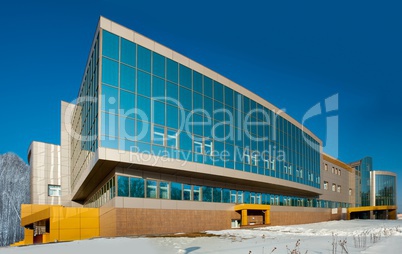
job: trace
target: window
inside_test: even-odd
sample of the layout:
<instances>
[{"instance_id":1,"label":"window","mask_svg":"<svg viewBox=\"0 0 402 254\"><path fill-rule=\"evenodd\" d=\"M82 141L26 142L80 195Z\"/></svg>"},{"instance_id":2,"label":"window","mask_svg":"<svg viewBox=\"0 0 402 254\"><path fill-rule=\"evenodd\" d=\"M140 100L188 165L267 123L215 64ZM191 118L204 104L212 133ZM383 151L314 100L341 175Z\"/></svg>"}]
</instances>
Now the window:
<instances>
[{"instance_id":1,"label":"window","mask_svg":"<svg viewBox=\"0 0 402 254\"><path fill-rule=\"evenodd\" d=\"M191 197L191 185L183 184L183 200L192 200Z\"/></svg>"},{"instance_id":2,"label":"window","mask_svg":"<svg viewBox=\"0 0 402 254\"><path fill-rule=\"evenodd\" d=\"M222 202L226 203L230 203L231 193L230 195L230 190L228 189L223 189L222 192Z\"/></svg>"},{"instance_id":3,"label":"window","mask_svg":"<svg viewBox=\"0 0 402 254\"><path fill-rule=\"evenodd\" d=\"M352 189L350 187L349 192L349 196L352 196Z\"/></svg>"},{"instance_id":4,"label":"window","mask_svg":"<svg viewBox=\"0 0 402 254\"><path fill-rule=\"evenodd\" d=\"M324 189L327 190L328 190L328 182L326 181L324 181Z\"/></svg>"},{"instance_id":5,"label":"window","mask_svg":"<svg viewBox=\"0 0 402 254\"><path fill-rule=\"evenodd\" d=\"M130 197L137 197L142 198L145 196L144 189L144 179L140 178L130 178Z\"/></svg>"},{"instance_id":6,"label":"window","mask_svg":"<svg viewBox=\"0 0 402 254\"><path fill-rule=\"evenodd\" d=\"M221 202L222 200L222 189L220 188L215 188L217 187L213 188L213 202Z\"/></svg>"},{"instance_id":7,"label":"window","mask_svg":"<svg viewBox=\"0 0 402 254\"><path fill-rule=\"evenodd\" d=\"M201 199L200 191L200 187L198 186L193 186L193 200L196 201L200 201Z\"/></svg>"},{"instance_id":8,"label":"window","mask_svg":"<svg viewBox=\"0 0 402 254\"><path fill-rule=\"evenodd\" d=\"M48 185L48 196L55 197L60 197L61 195L61 186L59 185Z\"/></svg>"},{"instance_id":9,"label":"window","mask_svg":"<svg viewBox=\"0 0 402 254\"><path fill-rule=\"evenodd\" d=\"M335 169L335 174L338 175L338 168Z\"/></svg>"},{"instance_id":10,"label":"window","mask_svg":"<svg viewBox=\"0 0 402 254\"><path fill-rule=\"evenodd\" d=\"M255 204L256 203L255 194L256 193L252 192L250 194L250 202L251 204Z\"/></svg>"},{"instance_id":11,"label":"window","mask_svg":"<svg viewBox=\"0 0 402 254\"><path fill-rule=\"evenodd\" d=\"M209 139L205 139L204 141L205 153L207 155L212 155L213 153L213 141Z\"/></svg>"},{"instance_id":12,"label":"window","mask_svg":"<svg viewBox=\"0 0 402 254\"><path fill-rule=\"evenodd\" d=\"M205 138L202 138L198 136L194 136L194 152L196 153L208 155L210 156L213 155L213 141L209 139Z\"/></svg>"},{"instance_id":13,"label":"window","mask_svg":"<svg viewBox=\"0 0 402 254\"><path fill-rule=\"evenodd\" d=\"M137 51L138 49L138 54L137 58L138 62L137 64L138 68L148 72L152 71L151 70L151 51L141 46L138 46Z\"/></svg>"},{"instance_id":14,"label":"window","mask_svg":"<svg viewBox=\"0 0 402 254\"><path fill-rule=\"evenodd\" d=\"M237 194L237 203L241 204L242 202L243 204L243 191L238 191Z\"/></svg>"},{"instance_id":15,"label":"window","mask_svg":"<svg viewBox=\"0 0 402 254\"><path fill-rule=\"evenodd\" d=\"M335 169L336 168L332 167L332 173L334 174Z\"/></svg>"},{"instance_id":16,"label":"window","mask_svg":"<svg viewBox=\"0 0 402 254\"><path fill-rule=\"evenodd\" d=\"M203 154L203 147L202 140L199 139L201 138L195 137L194 138L194 152L196 153Z\"/></svg>"},{"instance_id":17,"label":"window","mask_svg":"<svg viewBox=\"0 0 402 254\"><path fill-rule=\"evenodd\" d=\"M151 93L151 89L150 91L151 85L151 78L150 74L140 71L138 71L137 76L137 90L138 94L148 97L150 97Z\"/></svg>"},{"instance_id":18,"label":"window","mask_svg":"<svg viewBox=\"0 0 402 254\"><path fill-rule=\"evenodd\" d=\"M157 196L157 182L153 180L147 180L147 193L146 197L149 198L156 198Z\"/></svg>"},{"instance_id":19,"label":"window","mask_svg":"<svg viewBox=\"0 0 402 254\"><path fill-rule=\"evenodd\" d=\"M261 193L257 193L256 196L256 204L261 204L262 203L261 200Z\"/></svg>"},{"instance_id":20,"label":"window","mask_svg":"<svg viewBox=\"0 0 402 254\"><path fill-rule=\"evenodd\" d=\"M162 199L169 199L169 183L165 182L160 182L159 185L159 197Z\"/></svg>"},{"instance_id":21,"label":"window","mask_svg":"<svg viewBox=\"0 0 402 254\"><path fill-rule=\"evenodd\" d=\"M128 197L129 195L129 177L125 176L118 176L117 181L118 179L118 196L124 197Z\"/></svg>"},{"instance_id":22,"label":"window","mask_svg":"<svg viewBox=\"0 0 402 254\"><path fill-rule=\"evenodd\" d=\"M253 166L257 166L258 161L258 157L257 152L252 152L251 155L251 165Z\"/></svg>"},{"instance_id":23,"label":"window","mask_svg":"<svg viewBox=\"0 0 402 254\"><path fill-rule=\"evenodd\" d=\"M244 191L243 194L243 203L248 204L250 204L250 192L248 191Z\"/></svg>"},{"instance_id":24,"label":"window","mask_svg":"<svg viewBox=\"0 0 402 254\"><path fill-rule=\"evenodd\" d=\"M177 140L178 133L174 130L167 129L167 137L166 146L172 148L178 148L178 138Z\"/></svg>"},{"instance_id":25,"label":"window","mask_svg":"<svg viewBox=\"0 0 402 254\"><path fill-rule=\"evenodd\" d=\"M236 190L231 190L230 193L230 203L236 203L237 201L237 194Z\"/></svg>"},{"instance_id":26,"label":"window","mask_svg":"<svg viewBox=\"0 0 402 254\"><path fill-rule=\"evenodd\" d=\"M341 186L339 184L337 187L337 192L340 193L341 191Z\"/></svg>"},{"instance_id":27,"label":"window","mask_svg":"<svg viewBox=\"0 0 402 254\"><path fill-rule=\"evenodd\" d=\"M164 146L165 136L165 131L163 127L154 126L153 131L153 143L156 144L163 146Z\"/></svg>"},{"instance_id":28,"label":"window","mask_svg":"<svg viewBox=\"0 0 402 254\"><path fill-rule=\"evenodd\" d=\"M325 164L324 167L327 172L328 170L328 164Z\"/></svg>"},{"instance_id":29,"label":"window","mask_svg":"<svg viewBox=\"0 0 402 254\"><path fill-rule=\"evenodd\" d=\"M341 169L338 170L338 175L341 176Z\"/></svg>"},{"instance_id":30,"label":"window","mask_svg":"<svg viewBox=\"0 0 402 254\"><path fill-rule=\"evenodd\" d=\"M336 184L332 184L332 191L334 191L335 193L336 189Z\"/></svg>"},{"instance_id":31,"label":"window","mask_svg":"<svg viewBox=\"0 0 402 254\"><path fill-rule=\"evenodd\" d=\"M182 200L182 184L180 183L172 182L171 185L171 199L174 200Z\"/></svg>"},{"instance_id":32,"label":"window","mask_svg":"<svg viewBox=\"0 0 402 254\"><path fill-rule=\"evenodd\" d=\"M211 187L203 186L202 189L202 201L207 202L212 202L212 189Z\"/></svg>"}]
</instances>

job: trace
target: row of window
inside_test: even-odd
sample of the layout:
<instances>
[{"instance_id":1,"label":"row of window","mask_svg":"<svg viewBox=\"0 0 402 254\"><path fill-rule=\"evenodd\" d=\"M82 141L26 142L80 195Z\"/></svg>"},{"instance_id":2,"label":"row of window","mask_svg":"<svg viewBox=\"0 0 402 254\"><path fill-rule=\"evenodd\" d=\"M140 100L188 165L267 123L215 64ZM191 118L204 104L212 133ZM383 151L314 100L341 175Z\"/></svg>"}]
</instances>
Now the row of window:
<instances>
[{"instance_id":1,"label":"row of window","mask_svg":"<svg viewBox=\"0 0 402 254\"><path fill-rule=\"evenodd\" d=\"M99 116L98 111L98 104L96 98L98 98L99 82L98 78L99 70L99 36L95 40L94 46L88 60L88 62L79 92L79 97L76 102L77 106L74 110L72 117L72 133L79 135L82 137L81 139L75 136L71 140L70 146L71 162L71 183L74 188L77 180L91 160L94 152L98 149L98 120Z\"/></svg>"},{"instance_id":2,"label":"row of window","mask_svg":"<svg viewBox=\"0 0 402 254\"><path fill-rule=\"evenodd\" d=\"M333 182L331 190L334 192L337 191L335 192L341 193L341 185L337 185L334 183ZM328 190L329 184L327 181L324 181L324 185L323 186L324 190ZM349 188L349 196L352 196L352 190L353 189Z\"/></svg>"},{"instance_id":3,"label":"row of window","mask_svg":"<svg viewBox=\"0 0 402 254\"><path fill-rule=\"evenodd\" d=\"M208 164L262 174L268 174L265 169L276 170L273 176L306 184L319 188L319 165L320 159L318 142L293 124L256 102L226 86L174 61L108 32L103 30L102 75L102 129L102 147L129 150L133 147L138 147L141 151L150 152L174 149L191 153L190 161ZM187 116L195 109L204 109L212 115L211 121L215 126L195 125L187 132L196 139L189 141L187 133L179 132L182 122L177 100L181 103ZM254 142L245 134L247 126L252 136L269 138L276 141L275 146L286 154L286 163L258 160L253 152L270 149L270 143L265 144ZM211 161L213 151L222 152L228 150L230 155L227 162L219 160ZM259 125L245 126L243 121L249 111L251 122L270 122L268 126ZM187 120L198 123L208 121L204 115L195 113ZM234 151L236 146L243 150L250 149L249 155L242 152L240 158L235 158L236 154ZM144 129L146 133L141 140L132 138ZM141 110L148 119L141 122L137 113ZM233 116L232 123L223 123L231 118L227 113L221 112L224 108ZM220 141L219 137L226 137L229 133L234 133L233 138ZM128 113L131 109L137 109L137 112ZM209 137L213 134L214 138Z\"/></svg>"},{"instance_id":4,"label":"row of window","mask_svg":"<svg viewBox=\"0 0 402 254\"><path fill-rule=\"evenodd\" d=\"M275 171L279 168L279 172L280 176L287 180L294 180L306 178L306 183L311 183L319 186L320 182L320 175L313 173L316 171L306 170L305 173L303 169L288 161L292 158L291 154L284 154L282 159L279 155L280 150L276 151L271 149L270 153L263 154L257 151L253 151L248 148L245 149L225 143L216 141L206 137L196 136L183 132L179 134L176 130L154 124L146 123L139 121L136 128L145 129L144 135L141 139L154 145L146 147L147 144L139 145L143 143L126 140L121 140L119 147L119 139L103 137L102 146L117 149L127 150L133 152L151 152L159 156L165 156L171 158L176 158L175 155L187 154L192 156L182 156L186 160L214 165L234 169L257 173L258 167L262 168L260 174L266 174L264 168ZM106 130L111 127L104 123L111 120L105 117L102 123L102 130ZM127 131L131 136L136 122L132 120L132 123L126 123L126 126L130 124L133 126ZM276 145L271 145L276 149ZM177 159L182 159L182 157L177 157ZM250 169L244 167L249 166ZM254 172L253 167L256 168ZM267 174L275 176L270 173Z\"/></svg>"},{"instance_id":5,"label":"row of window","mask_svg":"<svg viewBox=\"0 0 402 254\"><path fill-rule=\"evenodd\" d=\"M161 67L152 69L165 70L163 73L170 71L164 68L168 68L169 64L164 64L166 61L170 61L178 65L178 63L162 56L161 60L155 60L153 56L158 54L135 44L106 31L103 31L103 55L107 57L105 63L103 63L104 74L106 78L114 70L119 68L108 66L108 62L107 58L142 69L151 74L151 66L154 62L163 64ZM285 119L280 116L272 116L273 112L254 101L238 93L227 87L220 84L218 88L211 89L221 97L230 98L224 104L238 108L239 105L244 107L244 112L256 111L250 116L256 120L264 121L267 114L272 122L276 122L279 129L293 136L298 133L310 141L313 145L318 146L318 142ZM172 76L183 76L183 81L188 79L191 84L191 76L198 77L205 77L204 76L184 66L177 69L184 69L178 74ZM161 82L150 82L149 85L141 85L141 89L148 89L153 87L154 83L156 87L155 92L158 97L165 95L171 98L171 94L163 92L167 88L162 86L158 87ZM126 79L133 79L133 74L126 78L124 68L120 68L120 72L116 74L114 80L119 80L124 83ZM186 94L183 89L183 101L191 100L191 94ZM214 102L207 102L203 106L212 106ZM152 71L152 74L157 76L159 72ZM116 84L114 85L123 89L124 86ZM132 90L134 93L141 94L140 91ZM202 96L208 94L200 90ZM213 80L211 84L220 83ZM176 99L182 99L177 96L172 97ZM149 78L144 78L144 80L152 79L149 75ZM103 83L110 84L105 79ZM145 96L150 98L150 92ZM148 82L141 82L141 84L148 84ZM239 96L232 97L234 93ZM235 107L234 103L240 103ZM194 109L190 105L189 110ZM182 86L188 88L193 89L192 87ZM217 109L225 108L222 106ZM239 115L232 113L233 116ZM115 99L119 98L116 95ZM184 78L187 74L188 77Z\"/></svg>"},{"instance_id":6,"label":"row of window","mask_svg":"<svg viewBox=\"0 0 402 254\"><path fill-rule=\"evenodd\" d=\"M164 199L192 201L226 203L265 204L287 206L296 206L319 207L325 208L342 206L343 208L349 204L345 204L322 200L298 197L294 197L247 191L243 190L238 190L216 187L194 185L182 183L164 181L152 179L147 179L118 175L116 180L116 177L111 178L105 185L86 202L86 207L100 207L108 201L116 196L125 197L143 198ZM115 182L117 179L117 189Z\"/></svg>"},{"instance_id":7,"label":"row of window","mask_svg":"<svg viewBox=\"0 0 402 254\"><path fill-rule=\"evenodd\" d=\"M335 174L341 176L341 169L337 168L333 166L332 169L332 174ZM328 170L328 164L325 163L324 168L327 172Z\"/></svg>"}]
</instances>

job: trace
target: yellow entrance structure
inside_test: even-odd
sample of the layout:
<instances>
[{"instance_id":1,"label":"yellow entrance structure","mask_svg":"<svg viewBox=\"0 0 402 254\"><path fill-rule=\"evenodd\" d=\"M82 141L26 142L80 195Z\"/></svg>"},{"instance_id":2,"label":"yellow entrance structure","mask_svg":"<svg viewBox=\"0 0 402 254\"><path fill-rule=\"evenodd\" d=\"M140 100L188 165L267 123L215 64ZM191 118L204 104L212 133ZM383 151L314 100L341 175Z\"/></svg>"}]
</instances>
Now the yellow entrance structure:
<instances>
[{"instance_id":1,"label":"yellow entrance structure","mask_svg":"<svg viewBox=\"0 0 402 254\"><path fill-rule=\"evenodd\" d=\"M363 215L364 216L368 218L366 219L386 219L395 220L397 219L396 206L365 206L363 207L356 207L348 208L347 213L347 218L348 220L356 218L360 218L359 215ZM381 213L382 217L380 217ZM377 215L374 214L376 213Z\"/></svg>"},{"instance_id":2,"label":"yellow entrance structure","mask_svg":"<svg viewBox=\"0 0 402 254\"><path fill-rule=\"evenodd\" d=\"M25 227L25 233L24 240L11 245L13 246L34 244L37 243L45 243L63 241L81 240L100 236L99 235L99 208L69 208L57 205L22 205L21 210L21 226Z\"/></svg>"},{"instance_id":3,"label":"yellow entrance structure","mask_svg":"<svg viewBox=\"0 0 402 254\"><path fill-rule=\"evenodd\" d=\"M234 208L236 212L241 212L241 226L255 225L250 223L249 222L249 217L255 218L253 216L249 214L249 211L261 211L263 215L263 223L259 223L261 224L268 225L270 224L270 205L249 204L239 204L234 207Z\"/></svg>"}]
</instances>

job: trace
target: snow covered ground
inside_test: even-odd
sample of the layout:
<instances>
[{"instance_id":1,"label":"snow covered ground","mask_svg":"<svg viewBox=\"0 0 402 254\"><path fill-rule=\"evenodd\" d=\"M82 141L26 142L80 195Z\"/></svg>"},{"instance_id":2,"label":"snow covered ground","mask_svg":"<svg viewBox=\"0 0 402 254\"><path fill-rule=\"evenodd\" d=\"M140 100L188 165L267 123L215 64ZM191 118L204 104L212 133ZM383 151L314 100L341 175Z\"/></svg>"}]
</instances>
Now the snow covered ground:
<instances>
[{"instance_id":1,"label":"snow covered ground","mask_svg":"<svg viewBox=\"0 0 402 254\"><path fill-rule=\"evenodd\" d=\"M207 232L217 236L192 238L184 237L133 238L99 239L24 247L0 248L0 254L50 254L95 253L99 254L142 253L150 254L155 253L189 254L206 253L228 253L251 254L290 253L300 238L299 245L296 249L302 253L346 253L385 254L402 253L402 220L392 221L355 220L353 221L335 221L320 223L290 226L276 226L253 229L239 229ZM344 243L343 248L339 243Z\"/></svg>"}]
</instances>

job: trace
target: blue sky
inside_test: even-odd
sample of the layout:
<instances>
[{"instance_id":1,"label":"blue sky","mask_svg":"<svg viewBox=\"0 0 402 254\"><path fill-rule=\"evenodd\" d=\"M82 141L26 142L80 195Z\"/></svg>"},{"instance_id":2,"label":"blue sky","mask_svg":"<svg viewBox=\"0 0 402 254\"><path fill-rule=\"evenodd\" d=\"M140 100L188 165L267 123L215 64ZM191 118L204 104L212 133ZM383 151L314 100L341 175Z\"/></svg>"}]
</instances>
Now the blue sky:
<instances>
[{"instance_id":1,"label":"blue sky","mask_svg":"<svg viewBox=\"0 0 402 254\"><path fill-rule=\"evenodd\" d=\"M253 1L236 3L232 1L91 1L15 1L0 5L0 20L2 24L0 74L2 120L0 130L3 135L0 142L0 154L11 150L26 160L28 146L32 140L59 144L60 134L60 100L72 101L77 95L98 18L102 15L149 37L193 59L258 94L300 121L311 107L335 94L339 95L339 110L329 114L339 116L339 158L347 163L368 156L373 156L375 169L388 170L399 173L399 206L402 207L402 165L399 161L402 151L402 42L402 3L397 1L338 1L331 3L327 1ZM306 122L307 127L324 140L326 135L325 120L328 115L322 115Z\"/></svg>"}]
</instances>

